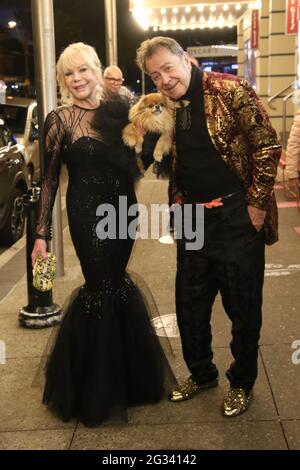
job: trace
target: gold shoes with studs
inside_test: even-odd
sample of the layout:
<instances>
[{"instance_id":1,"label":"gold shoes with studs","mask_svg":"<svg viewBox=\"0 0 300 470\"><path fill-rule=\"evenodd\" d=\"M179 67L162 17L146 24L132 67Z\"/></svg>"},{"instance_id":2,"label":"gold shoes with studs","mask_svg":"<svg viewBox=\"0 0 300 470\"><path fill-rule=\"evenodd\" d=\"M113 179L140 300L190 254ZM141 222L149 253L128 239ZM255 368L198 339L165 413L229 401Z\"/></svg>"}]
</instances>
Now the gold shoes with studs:
<instances>
[{"instance_id":1,"label":"gold shoes with studs","mask_svg":"<svg viewBox=\"0 0 300 470\"><path fill-rule=\"evenodd\" d=\"M170 401L174 402L178 402L182 401L187 400L193 397L194 395L202 390L208 389L214 387L218 385L218 379L215 379L209 382L204 383L199 385L195 382L191 376L184 382L184 383L174 390L168 397Z\"/></svg>"},{"instance_id":2,"label":"gold shoes with studs","mask_svg":"<svg viewBox=\"0 0 300 470\"><path fill-rule=\"evenodd\" d=\"M253 394L252 390L248 393L242 388L230 388L230 389L224 401L224 405L223 412L225 416L230 417L238 416L239 415L247 410L252 400Z\"/></svg>"},{"instance_id":3,"label":"gold shoes with studs","mask_svg":"<svg viewBox=\"0 0 300 470\"><path fill-rule=\"evenodd\" d=\"M229 392L225 398L223 406L223 414L228 417L232 417L237 416L246 411L250 405L253 398L253 393L252 389L248 394L245 389L241 388L230 388ZM218 379L217 379L198 385L193 379L191 375L183 384L178 386L168 397L170 401L175 402L179 402L187 400L192 398L196 394L201 391L207 389L214 387L218 385Z\"/></svg>"}]
</instances>

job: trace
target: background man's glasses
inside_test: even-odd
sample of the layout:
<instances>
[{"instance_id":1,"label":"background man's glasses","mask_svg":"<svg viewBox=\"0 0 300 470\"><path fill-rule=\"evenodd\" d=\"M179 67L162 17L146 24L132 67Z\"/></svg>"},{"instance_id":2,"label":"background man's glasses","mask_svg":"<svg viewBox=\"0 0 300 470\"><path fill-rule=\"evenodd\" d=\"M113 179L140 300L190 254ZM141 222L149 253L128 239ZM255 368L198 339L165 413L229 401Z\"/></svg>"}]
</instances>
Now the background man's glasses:
<instances>
[{"instance_id":1,"label":"background man's glasses","mask_svg":"<svg viewBox=\"0 0 300 470\"><path fill-rule=\"evenodd\" d=\"M114 83L121 84L124 82L124 79L120 79L109 77L104 77L104 79Z\"/></svg>"}]
</instances>

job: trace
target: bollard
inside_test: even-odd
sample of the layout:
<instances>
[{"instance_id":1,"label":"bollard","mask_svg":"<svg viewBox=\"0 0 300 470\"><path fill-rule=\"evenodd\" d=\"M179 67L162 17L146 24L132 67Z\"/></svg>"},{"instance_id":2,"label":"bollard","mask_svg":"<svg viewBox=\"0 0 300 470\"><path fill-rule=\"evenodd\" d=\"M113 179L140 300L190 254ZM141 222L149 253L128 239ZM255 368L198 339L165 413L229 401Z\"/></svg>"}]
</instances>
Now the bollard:
<instances>
[{"instance_id":1,"label":"bollard","mask_svg":"<svg viewBox=\"0 0 300 470\"><path fill-rule=\"evenodd\" d=\"M27 221L26 238L27 236L26 251L27 279L28 305L21 309L19 315L19 322L23 327L32 328L43 328L53 326L61 321L62 317L62 312L60 306L54 303L52 297L52 290L45 292L41 292L34 288L33 283L32 266L31 255L35 239L34 235L38 214L38 204L40 193L40 188L35 181L22 198L23 208L27 217Z\"/></svg>"}]
</instances>

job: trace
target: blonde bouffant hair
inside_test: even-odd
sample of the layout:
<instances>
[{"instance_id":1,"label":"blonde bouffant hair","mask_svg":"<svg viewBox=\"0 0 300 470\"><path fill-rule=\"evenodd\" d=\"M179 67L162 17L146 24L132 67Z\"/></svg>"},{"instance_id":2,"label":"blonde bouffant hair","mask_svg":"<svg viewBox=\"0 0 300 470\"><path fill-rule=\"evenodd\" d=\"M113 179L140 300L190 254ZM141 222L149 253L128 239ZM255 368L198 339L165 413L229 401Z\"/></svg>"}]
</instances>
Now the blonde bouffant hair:
<instances>
[{"instance_id":1,"label":"blonde bouffant hair","mask_svg":"<svg viewBox=\"0 0 300 470\"><path fill-rule=\"evenodd\" d=\"M103 80L100 60L94 48L81 42L71 44L64 49L59 58L57 64L57 80L60 88L61 98L61 104L68 105L73 105L73 98L68 89L65 82L65 75L69 68L78 65L78 56L82 59L87 66L89 66L96 76L97 84L96 86L97 98L100 101L103 90Z\"/></svg>"}]
</instances>

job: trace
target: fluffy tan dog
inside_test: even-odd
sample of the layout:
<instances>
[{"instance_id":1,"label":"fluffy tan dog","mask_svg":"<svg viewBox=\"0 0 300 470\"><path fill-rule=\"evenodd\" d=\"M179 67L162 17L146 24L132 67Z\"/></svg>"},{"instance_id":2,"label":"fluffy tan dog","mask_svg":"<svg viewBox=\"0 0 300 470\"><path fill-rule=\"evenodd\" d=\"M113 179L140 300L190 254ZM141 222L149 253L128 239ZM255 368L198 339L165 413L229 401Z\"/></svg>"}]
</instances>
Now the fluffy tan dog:
<instances>
[{"instance_id":1,"label":"fluffy tan dog","mask_svg":"<svg viewBox=\"0 0 300 470\"><path fill-rule=\"evenodd\" d=\"M161 161L164 154L168 154L171 148L174 125L173 108L174 106L168 98L159 93L153 93L142 96L136 104L130 109L129 116L130 123L123 129L123 140L126 145L130 147L134 147L137 153L141 153L144 137L138 134L135 126L139 126L149 132L159 133L160 135L155 147L153 155L156 161Z\"/></svg>"}]
</instances>

